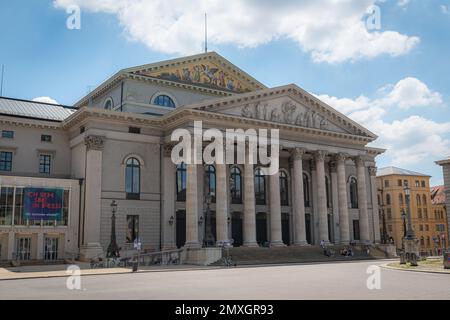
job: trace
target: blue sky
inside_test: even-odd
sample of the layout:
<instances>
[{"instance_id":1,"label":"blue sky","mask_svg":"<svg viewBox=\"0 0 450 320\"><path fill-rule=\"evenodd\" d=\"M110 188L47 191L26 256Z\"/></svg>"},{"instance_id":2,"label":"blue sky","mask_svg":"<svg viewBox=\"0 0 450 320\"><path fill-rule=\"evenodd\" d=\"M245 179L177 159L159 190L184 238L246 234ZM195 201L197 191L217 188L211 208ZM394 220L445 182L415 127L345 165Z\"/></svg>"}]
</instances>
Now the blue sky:
<instances>
[{"instance_id":1,"label":"blue sky","mask_svg":"<svg viewBox=\"0 0 450 320\"><path fill-rule=\"evenodd\" d=\"M209 21L209 49L217 52L268 86L295 83L381 136L374 146L389 148L378 160L378 167L393 165L433 175L432 184L442 184L442 170L433 162L450 155L450 12L450 0L347 0L337 4L331 0L287 0L282 2L265 0L233 0L226 2L199 0L186 1L76 0L62 0L12 1L0 0L0 25L2 32L0 51L0 64L5 64L4 96L27 99L50 97L60 103L71 105L95 86L119 70L128 67L201 52L203 44L203 12L208 11ZM65 9L76 4L81 8L81 30L70 30L65 26L69 15ZM366 21L373 18L380 24L380 29L367 29Z\"/></svg>"}]
</instances>

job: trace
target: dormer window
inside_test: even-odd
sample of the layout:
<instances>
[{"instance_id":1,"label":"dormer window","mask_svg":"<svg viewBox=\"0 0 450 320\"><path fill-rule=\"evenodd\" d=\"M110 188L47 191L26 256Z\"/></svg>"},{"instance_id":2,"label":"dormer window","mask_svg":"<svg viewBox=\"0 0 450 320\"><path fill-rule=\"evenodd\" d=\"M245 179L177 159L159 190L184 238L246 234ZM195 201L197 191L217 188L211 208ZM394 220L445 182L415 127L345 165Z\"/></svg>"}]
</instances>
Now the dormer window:
<instances>
[{"instance_id":1,"label":"dormer window","mask_svg":"<svg viewBox=\"0 0 450 320\"><path fill-rule=\"evenodd\" d=\"M155 105L162 106L166 107L175 108L176 106L172 98L167 95L159 95L153 100L153 104Z\"/></svg>"}]
</instances>

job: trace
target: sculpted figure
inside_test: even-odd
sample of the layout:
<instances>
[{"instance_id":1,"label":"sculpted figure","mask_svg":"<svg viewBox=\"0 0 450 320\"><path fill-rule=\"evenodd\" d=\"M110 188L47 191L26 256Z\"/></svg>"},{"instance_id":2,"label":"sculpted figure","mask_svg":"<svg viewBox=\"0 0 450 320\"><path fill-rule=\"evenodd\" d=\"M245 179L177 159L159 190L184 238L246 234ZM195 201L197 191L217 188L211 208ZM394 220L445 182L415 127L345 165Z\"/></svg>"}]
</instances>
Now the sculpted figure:
<instances>
[{"instance_id":1,"label":"sculpted figure","mask_svg":"<svg viewBox=\"0 0 450 320\"><path fill-rule=\"evenodd\" d=\"M290 124L294 122L293 118L294 112L295 112L297 107L291 101L287 101L282 104L282 107L281 107L285 123L286 123Z\"/></svg>"},{"instance_id":2,"label":"sculpted figure","mask_svg":"<svg viewBox=\"0 0 450 320\"><path fill-rule=\"evenodd\" d=\"M242 108L241 115L244 117L248 118L252 118L252 113L249 105L247 104Z\"/></svg>"}]
</instances>

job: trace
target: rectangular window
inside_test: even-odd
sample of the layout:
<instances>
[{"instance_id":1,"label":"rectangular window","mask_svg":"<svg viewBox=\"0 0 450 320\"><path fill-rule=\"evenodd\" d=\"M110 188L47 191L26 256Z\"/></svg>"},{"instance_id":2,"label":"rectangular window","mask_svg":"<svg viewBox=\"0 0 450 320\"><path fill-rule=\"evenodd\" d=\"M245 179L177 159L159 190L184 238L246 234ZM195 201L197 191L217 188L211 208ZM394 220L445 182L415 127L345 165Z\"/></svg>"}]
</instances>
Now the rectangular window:
<instances>
[{"instance_id":1,"label":"rectangular window","mask_svg":"<svg viewBox=\"0 0 450 320\"><path fill-rule=\"evenodd\" d=\"M385 180L385 187L389 187L389 180Z\"/></svg>"},{"instance_id":2,"label":"rectangular window","mask_svg":"<svg viewBox=\"0 0 450 320\"><path fill-rule=\"evenodd\" d=\"M137 215L127 215L127 228L126 239L127 243L131 243L135 241L135 240L139 238L139 216Z\"/></svg>"},{"instance_id":3,"label":"rectangular window","mask_svg":"<svg viewBox=\"0 0 450 320\"><path fill-rule=\"evenodd\" d=\"M16 240L16 258L19 260L30 260L31 258L31 237L22 237L17 239Z\"/></svg>"},{"instance_id":4,"label":"rectangular window","mask_svg":"<svg viewBox=\"0 0 450 320\"><path fill-rule=\"evenodd\" d=\"M13 139L14 137L14 131L4 130L2 130L2 138L4 138Z\"/></svg>"},{"instance_id":5,"label":"rectangular window","mask_svg":"<svg viewBox=\"0 0 450 320\"><path fill-rule=\"evenodd\" d=\"M44 260L48 260L53 261L58 259L58 251L59 239L55 237L46 237L44 241Z\"/></svg>"},{"instance_id":6,"label":"rectangular window","mask_svg":"<svg viewBox=\"0 0 450 320\"><path fill-rule=\"evenodd\" d=\"M48 174L50 173L51 167L51 156L49 155L42 154L40 155L39 166L39 173Z\"/></svg>"},{"instance_id":7,"label":"rectangular window","mask_svg":"<svg viewBox=\"0 0 450 320\"><path fill-rule=\"evenodd\" d=\"M418 187L420 187L420 184L418 180L415 181L415 186Z\"/></svg>"},{"instance_id":8,"label":"rectangular window","mask_svg":"<svg viewBox=\"0 0 450 320\"><path fill-rule=\"evenodd\" d=\"M14 225L25 225L26 223L23 219L23 209L24 199L23 192L23 188L17 188L16 186L15 195L15 199L14 218Z\"/></svg>"},{"instance_id":9,"label":"rectangular window","mask_svg":"<svg viewBox=\"0 0 450 320\"><path fill-rule=\"evenodd\" d=\"M387 217L388 219L392 219L392 213L390 208L388 208L387 211Z\"/></svg>"},{"instance_id":10,"label":"rectangular window","mask_svg":"<svg viewBox=\"0 0 450 320\"><path fill-rule=\"evenodd\" d=\"M421 183L421 187L424 188L426 187L426 185L425 181L422 180Z\"/></svg>"},{"instance_id":11,"label":"rectangular window","mask_svg":"<svg viewBox=\"0 0 450 320\"><path fill-rule=\"evenodd\" d=\"M142 133L141 132L141 128L135 127L129 127L129 133L138 134Z\"/></svg>"},{"instance_id":12,"label":"rectangular window","mask_svg":"<svg viewBox=\"0 0 450 320\"><path fill-rule=\"evenodd\" d=\"M12 152L1 151L0 154L0 171L11 171L12 169Z\"/></svg>"},{"instance_id":13,"label":"rectangular window","mask_svg":"<svg viewBox=\"0 0 450 320\"><path fill-rule=\"evenodd\" d=\"M409 186L408 180L404 180L403 183L403 184L405 187Z\"/></svg>"},{"instance_id":14,"label":"rectangular window","mask_svg":"<svg viewBox=\"0 0 450 320\"><path fill-rule=\"evenodd\" d=\"M402 186L402 181L400 178L398 181L398 186Z\"/></svg>"},{"instance_id":15,"label":"rectangular window","mask_svg":"<svg viewBox=\"0 0 450 320\"><path fill-rule=\"evenodd\" d=\"M44 142L51 142L52 140L52 136L50 135L41 135L41 141Z\"/></svg>"}]
</instances>

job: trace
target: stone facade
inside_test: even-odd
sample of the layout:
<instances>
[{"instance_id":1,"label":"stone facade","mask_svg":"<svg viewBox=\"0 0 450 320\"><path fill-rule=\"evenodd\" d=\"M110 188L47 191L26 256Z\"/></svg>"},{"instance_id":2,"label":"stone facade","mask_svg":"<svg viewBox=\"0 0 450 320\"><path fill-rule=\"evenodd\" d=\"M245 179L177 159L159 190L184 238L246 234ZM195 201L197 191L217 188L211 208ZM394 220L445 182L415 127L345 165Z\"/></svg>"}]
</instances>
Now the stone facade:
<instances>
[{"instance_id":1,"label":"stone facade","mask_svg":"<svg viewBox=\"0 0 450 320\"><path fill-rule=\"evenodd\" d=\"M13 165L11 172L0 172L0 186L36 184L54 187L66 182L71 191L70 222L60 231L70 243L60 247L60 258L79 250L82 258L87 259L102 255L109 244L111 225L111 201L117 201L116 225L117 241L123 252L133 249L131 237L139 237L145 250L154 251L182 246L197 248L201 246L204 238L207 206L205 202L205 165L188 164L181 172L169 158L173 144L169 138L175 128L191 130L195 121L202 121L204 128L230 129L278 129L280 134L280 172L264 178L264 202L255 198L255 188L262 188L256 181L255 171L257 164L215 165L215 199L210 205L214 237L218 245L233 238L236 245L253 246L269 244L274 246L319 244L321 240L333 243L347 243L352 240L367 243L380 242L378 211L373 171L376 166L375 157L385 150L366 147L376 139L375 135L295 85L269 89L215 53L207 54L123 70L75 104L77 111L61 121L22 118L12 115L0 115L0 123L17 134L12 140L0 139L0 150L14 150ZM220 86L208 75L204 83L169 80L165 68L175 68L185 63L197 65L200 60L228 71L235 84L245 87L245 93L238 93ZM2 225L0 237L2 244L2 260L10 259L14 250L15 226ZM37 173L36 153L51 151L54 171L44 175ZM44 146L32 142L31 137L48 131L54 137L51 143ZM26 232L33 235L32 247L41 248L43 227L38 231L27 225ZM231 194L231 172L239 172L239 200ZM159 94L171 99L176 109L154 104ZM358 181L357 190L351 194L350 179ZM357 195L358 206L351 205L353 195ZM280 187L287 188L287 195L280 193ZM165 77L152 77L153 72ZM114 102L106 108L108 99ZM39 259L39 253L32 257Z\"/></svg>"}]
</instances>

